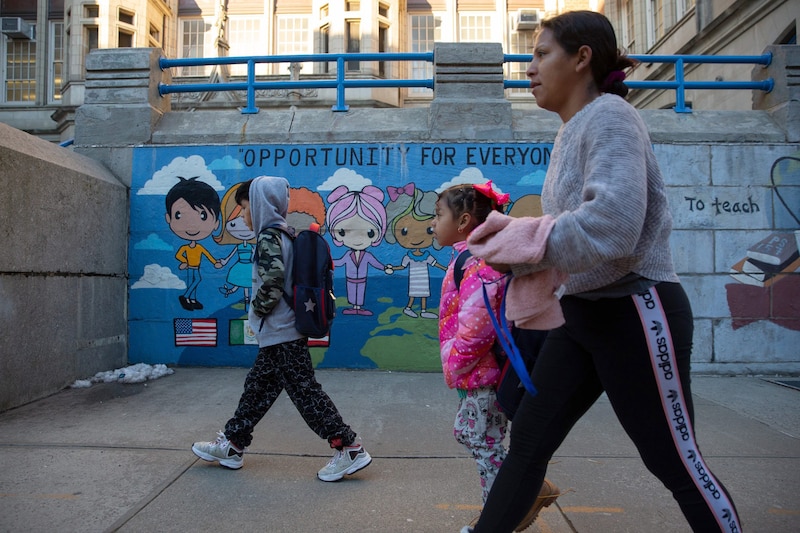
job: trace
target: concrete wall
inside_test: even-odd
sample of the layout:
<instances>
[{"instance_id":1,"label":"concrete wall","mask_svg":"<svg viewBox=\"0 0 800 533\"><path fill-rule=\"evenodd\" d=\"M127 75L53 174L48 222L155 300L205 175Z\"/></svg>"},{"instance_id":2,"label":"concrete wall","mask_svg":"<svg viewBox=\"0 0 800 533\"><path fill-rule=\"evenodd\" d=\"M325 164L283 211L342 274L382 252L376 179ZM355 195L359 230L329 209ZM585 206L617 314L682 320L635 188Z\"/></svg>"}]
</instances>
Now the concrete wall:
<instances>
[{"instance_id":1,"label":"concrete wall","mask_svg":"<svg viewBox=\"0 0 800 533\"><path fill-rule=\"evenodd\" d=\"M497 87L503 52L498 45L438 45L435 75L437 90L431 109L359 109L339 114L324 110L265 110L253 116L232 111L171 112L169 99L157 96L157 83L170 81L157 67L158 49L100 50L91 52L87 64L87 102L77 111L75 150L102 165L20 135L3 135L4 158L14 162L2 168L3 200L7 205L0 215L8 254L2 256L3 407L29 400L70 383L75 378L120 365L127 349L141 340L125 338L126 302L134 291L132 278L127 282L126 246L134 250L135 243L127 238L126 186L156 177L162 154L189 155L215 149L237 158L253 147L416 145L434 147L550 145L561 123L556 116L545 111L513 111ZM672 240L676 266L691 297L696 316L694 370L713 373L800 373L800 274L785 275L778 283L760 287L731 278L731 269L745 257L748 248L772 232L793 232L800 228L796 206L800 205L800 156L797 134L786 117L795 116L798 104L794 89L776 94L787 94L788 101L768 97L761 109L747 112L697 112L685 116L668 110L642 111L667 182L676 228ZM525 175L526 167L512 164L493 169L491 162L461 162L458 170L478 170L502 187L520 187L520 182L502 181ZM775 73L776 82L785 84L793 61L789 54ZM134 219L163 224L163 213L131 213ZM372 349L395 351L378 333L364 335L375 344ZM386 189L398 176L375 176L373 185ZM11 228L26 220L24 236L11 238ZM140 362L142 355L128 351L128 363ZM436 351L435 339L427 341L424 350ZM141 153L153 154L149 165L141 162ZM401 342L398 358L413 345ZM269 173L270 169L249 167L248 172ZM148 354L151 362L158 362L159 352ZM162 322L170 323L174 315L166 312ZM143 169L152 175L133 175Z\"/></svg>"},{"instance_id":2,"label":"concrete wall","mask_svg":"<svg viewBox=\"0 0 800 533\"><path fill-rule=\"evenodd\" d=\"M0 123L0 239L3 249L0 259L0 411L37 399L59 390L78 379L121 366L127 361L126 286L126 249L128 218L127 189L104 167L95 161Z\"/></svg>"},{"instance_id":3,"label":"concrete wall","mask_svg":"<svg viewBox=\"0 0 800 533\"><path fill-rule=\"evenodd\" d=\"M746 257L748 247L774 232L792 233L800 228L795 206L800 205L800 147L792 119L799 104L787 73L796 62L797 47L771 47L778 61L768 69L754 69L754 77L775 76L777 89L769 96L755 95L757 110L746 112L697 112L688 115L666 110L643 111L668 186L675 224L672 243L676 266L691 297L696 315L695 370L716 373L800 373L800 353L794 348L800 340L800 275L785 276L773 285L756 286L731 277L731 270ZM155 51L136 50L139 81L133 82L130 69L108 52L95 52L89 77L97 93L79 112L76 150L100 159L120 173L135 171L139 186L160 174L171 160L199 155L229 160L236 169L232 176L220 170L221 190L238 180L271 173L288 176L295 187L322 188L310 167L253 162L244 155L261 150L383 146L408 148L453 146L456 152L474 145L480 149L551 144L561 123L555 115L541 110L513 110L500 90L502 49L492 44L438 44L435 53L435 100L429 109L355 109L345 113L300 109L272 110L249 116L229 111L170 112L167 98L152 98L153 89L162 79L158 69L146 73L143 66L153 63ZM408 346L435 354L436 339L418 342L415 332L403 326L402 314L387 312L376 325L399 328L404 340L399 347L383 337L385 329L369 329L360 343L338 340L314 362L335 367L355 352L378 367L395 368L386 362L403 358ZM538 193L534 187L519 189L522 175L542 169L515 163L497 166L463 159L458 169L442 169L441 183L464 169L474 170L516 195ZM113 70L125 67L128 87L138 87L123 115L131 126L123 131L113 131L111 117L120 108L112 93L119 87L103 86L103 79L114 79ZM172 345L162 350L138 350L136 339L131 339L131 363L143 358L150 362L198 361L197 357L176 356ZM404 161L398 168L388 163L379 173L367 174L371 184L385 190L415 178L402 179ZM223 340L199 361L234 361L247 365L247 358L227 357ZM404 295L385 288L386 298L402 309ZM348 333L359 330L342 314L335 324ZM162 214L142 210L131 220L154 220ZM170 324L176 312L166 303L163 316L154 318ZM373 272L368 283L383 287L384 272ZM373 350L383 353L383 360L369 359ZM135 165L125 151L140 154ZM130 272L132 285L140 273ZM214 277L213 267L204 273Z\"/></svg>"}]
</instances>

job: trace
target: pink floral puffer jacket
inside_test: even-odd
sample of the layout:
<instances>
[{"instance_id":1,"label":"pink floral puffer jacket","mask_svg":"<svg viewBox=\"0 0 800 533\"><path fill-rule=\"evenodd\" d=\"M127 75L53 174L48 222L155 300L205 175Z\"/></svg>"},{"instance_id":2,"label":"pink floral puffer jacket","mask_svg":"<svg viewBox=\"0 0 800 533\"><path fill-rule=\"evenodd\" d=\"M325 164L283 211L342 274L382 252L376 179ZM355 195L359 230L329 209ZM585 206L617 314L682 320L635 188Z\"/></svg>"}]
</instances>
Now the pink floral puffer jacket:
<instances>
[{"instance_id":1,"label":"pink floral puffer jacket","mask_svg":"<svg viewBox=\"0 0 800 533\"><path fill-rule=\"evenodd\" d=\"M440 305L439 335L442 365L446 384L451 388L472 389L497 385L500 374L492 349L496 339L496 334L489 317L483 296L482 286L485 286L496 317L499 310L507 278L491 268L481 258L471 257L464 263L464 272L459 291L455 285L453 269L458 255L466 249L466 240L454 244L455 254L448 267L443 281Z\"/></svg>"}]
</instances>

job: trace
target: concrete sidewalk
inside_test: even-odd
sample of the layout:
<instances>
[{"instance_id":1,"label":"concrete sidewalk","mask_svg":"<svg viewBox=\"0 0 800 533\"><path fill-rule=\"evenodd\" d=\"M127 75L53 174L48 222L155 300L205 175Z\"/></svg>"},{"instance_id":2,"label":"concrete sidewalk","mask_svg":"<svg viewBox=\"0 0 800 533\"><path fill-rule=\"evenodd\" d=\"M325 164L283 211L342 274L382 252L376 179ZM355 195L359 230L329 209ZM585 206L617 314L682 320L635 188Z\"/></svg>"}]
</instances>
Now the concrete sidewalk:
<instances>
[{"instance_id":1,"label":"concrete sidewalk","mask_svg":"<svg viewBox=\"0 0 800 533\"><path fill-rule=\"evenodd\" d=\"M446 388L440 374L396 373L376 371L317 371L318 378L375 460L368 468L339 482L323 483L315 475L331 456L328 446L308 429L284 393L259 425L241 471L232 471L197 459L189 449L194 440L212 440L235 409L247 369L177 368L175 374L144 384L97 384L87 389L70 389L0 415L0 532L198 532L225 531L312 532L458 532L480 512L479 482L473 461L451 435L457 396ZM800 392L760 378L693 377L698 439L708 463L734 496L746 532L800 532ZM545 509L529 532L636 533L690 531L669 493L646 470L603 396L571 433L554 458L547 476L565 492L552 507Z\"/></svg>"}]
</instances>

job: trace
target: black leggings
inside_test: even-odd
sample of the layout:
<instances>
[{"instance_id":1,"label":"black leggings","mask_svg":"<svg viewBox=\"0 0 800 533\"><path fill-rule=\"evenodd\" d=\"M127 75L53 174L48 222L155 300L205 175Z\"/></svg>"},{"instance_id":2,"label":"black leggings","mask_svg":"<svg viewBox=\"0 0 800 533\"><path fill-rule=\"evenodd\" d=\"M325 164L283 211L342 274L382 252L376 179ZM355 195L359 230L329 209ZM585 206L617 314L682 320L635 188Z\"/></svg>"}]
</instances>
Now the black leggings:
<instances>
[{"instance_id":1,"label":"black leggings","mask_svg":"<svg viewBox=\"0 0 800 533\"><path fill-rule=\"evenodd\" d=\"M741 531L741 526L733 503L725 489L707 467L695 442L693 424L694 417L689 375L693 328L693 319L690 304L680 283L660 283L646 292L635 296L592 301L568 296L561 299L566 324L550 332L533 370L532 379L538 391L536 396L525 395L512 424L510 450L498 474L474 532L511 533L532 505L543 482L548 462L574 425L604 391L625 431L637 447L646 467L671 491L694 532Z\"/></svg>"},{"instance_id":2,"label":"black leggings","mask_svg":"<svg viewBox=\"0 0 800 533\"><path fill-rule=\"evenodd\" d=\"M343 421L335 405L316 380L306 338L298 340L260 348L255 362L245 380L244 389L234 416L225 425L225 436L238 447L245 447L251 445L253 428L264 416L284 389L295 406L309 427L322 438L331 441L341 439L344 446L350 445L357 436Z\"/></svg>"}]
</instances>

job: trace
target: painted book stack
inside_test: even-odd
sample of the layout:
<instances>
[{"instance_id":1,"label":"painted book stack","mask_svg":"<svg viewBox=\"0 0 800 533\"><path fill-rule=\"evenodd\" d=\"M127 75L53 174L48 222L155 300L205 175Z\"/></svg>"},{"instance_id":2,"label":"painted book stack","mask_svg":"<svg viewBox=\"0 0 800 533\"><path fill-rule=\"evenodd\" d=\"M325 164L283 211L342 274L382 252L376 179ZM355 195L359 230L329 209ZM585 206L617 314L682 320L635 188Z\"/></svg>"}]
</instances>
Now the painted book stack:
<instances>
[{"instance_id":1,"label":"painted book stack","mask_svg":"<svg viewBox=\"0 0 800 533\"><path fill-rule=\"evenodd\" d=\"M749 285L768 287L787 275L800 269L800 254L795 236L788 232L775 232L755 244L748 249L745 257L731 267L730 274L736 280Z\"/></svg>"}]
</instances>

